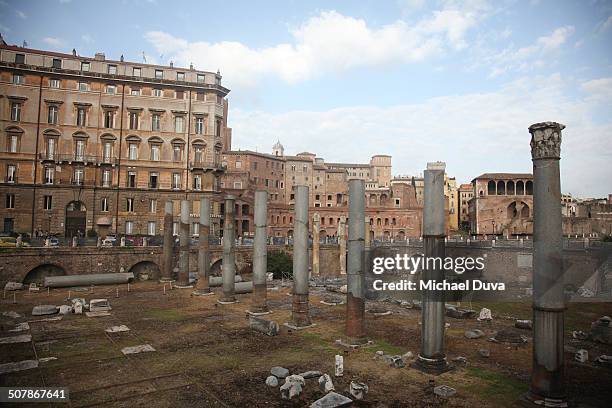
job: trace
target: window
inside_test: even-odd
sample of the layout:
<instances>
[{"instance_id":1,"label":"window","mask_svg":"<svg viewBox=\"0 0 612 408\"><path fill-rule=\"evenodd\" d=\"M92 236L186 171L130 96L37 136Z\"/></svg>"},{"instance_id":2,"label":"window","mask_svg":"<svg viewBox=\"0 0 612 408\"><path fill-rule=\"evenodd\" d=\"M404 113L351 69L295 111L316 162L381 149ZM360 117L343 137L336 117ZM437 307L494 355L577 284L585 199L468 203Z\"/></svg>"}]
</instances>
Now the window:
<instances>
[{"instance_id":1,"label":"window","mask_svg":"<svg viewBox=\"0 0 612 408\"><path fill-rule=\"evenodd\" d=\"M150 199L149 202L149 212L152 213L156 213L157 211L157 199Z\"/></svg>"},{"instance_id":2,"label":"window","mask_svg":"<svg viewBox=\"0 0 612 408\"><path fill-rule=\"evenodd\" d=\"M177 81L185 81L185 73L183 72L177 72Z\"/></svg>"},{"instance_id":3,"label":"window","mask_svg":"<svg viewBox=\"0 0 612 408\"><path fill-rule=\"evenodd\" d=\"M153 172L149 173L149 188L154 189L158 188L158 179L159 177L157 172ZM155 211L151 211L151 212L155 212L156 210L156 202L155 205Z\"/></svg>"},{"instance_id":4,"label":"window","mask_svg":"<svg viewBox=\"0 0 612 408\"><path fill-rule=\"evenodd\" d=\"M202 187L202 180L200 175L194 175L193 180L193 190L200 191Z\"/></svg>"},{"instance_id":5,"label":"window","mask_svg":"<svg viewBox=\"0 0 612 408\"><path fill-rule=\"evenodd\" d=\"M110 110L108 110L104 112L104 127L107 128L113 128L114 126L114 111Z\"/></svg>"},{"instance_id":6,"label":"window","mask_svg":"<svg viewBox=\"0 0 612 408\"><path fill-rule=\"evenodd\" d=\"M128 234L132 234L133 232L133 222L131 221L126 221L125 228L125 233Z\"/></svg>"},{"instance_id":7,"label":"window","mask_svg":"<svg viewBox=\"0 0 612 408\"><path fill-rule=\"evenodd\" d=\"M203 147L201 146L194 146L194 160L196 163L200 163L203 162Z\"/></svg>"},{"instance_id":8,"label":"window","mask_svg":"<svg viewBox=\"0 0 612 408\"><path fill-rule=\"evenodd\" d=\"M109 94L115 94L116 92L116 86L110 84L106 86L106 93Z\"/></svg>"},{"instance_id":9,"label":"window","mask_svg":"<svg viewBox=\"0 0 612 408\"><path fill-rule=\"evenodd\" d=\"M86 108L79 107L78 109L77 107L77 121L76 125L79 126L86 126Z\"/></svg>"},{"instance_id":10,"label":"window","mask_svg":"<svg viewBox=\"0 0 612 408\"><path fill-rule=\"evenodd\" d=\"M81 71L86 72L88 72L90 69L90 63L88 62L81 62Z\"/></svg>"},{"instance_id":11,"label":"window","mask_svg":"<svg viewBox=\"0 0 612 408\"><path fill-rule=\"evenodd\" d=\"M218 137L222 136L221 135L221 120L217 119L215 125L215 135Z\"/></svg>"},{"instance_id":12,"label":"window","mask_svg":"<svg viewBox=\"0 0 612 408\"><path fill-rule=\"evenodd\" d=\"M180 100L184 99L184 91L180 90L177 90L175 93L176 99L182 99Z\"/></svg>"},{"instance_id":13,"label":"window","mask_svg":"<svg viewBox=\"0 0 612 408\"><path fill-rule=\"evenodd\" d=\"M140 77L141 75L141 68L137 67L134 67L133 70L133 76L136 77Z\"/></svg>"},{"instance_id":14,"label":"window","mask_svg":"<svg viewBox=\"0 0 612 408\"><path fill-rule=\"evenodd\" d=\"M160 114L156 114L156 113L152 115L152 119L151 126L152 131L160 131L160 126L161 121L160 118Z\"/></svg>"},{"instance_id":15,"label":"window","mask_svg":"<svg viewBox=\"0 0 612 408\"><path fill-rule=\"evenodd\" d=\"M196 117L195 124L195 133L198 134L203 134L204 126L204 118L200 117Z\"/></svg>"},{"instance_id":16,"label":"window","mask_svg":"<svg viewBox=\"0 0 612 408\"><path fill-rule=\"evenodd\" d=\"M242 182L240 181L236 181L238 182L234 182L234 189L242 189Z\"/></svg>"},{"instance_id":17,"label":"window","mask_svg":"<svg viewBox=\"0 0 612 408\"><path fill-rule=\"evenodd\" d=\"M115 65L108 65L107 70L108 74L115 75L117 74L117 66Z\"/></svg>"},{"instance_id":18,"label":"window","mask_svg":"<svg viewBox=\"0 0 612 408\"><path fill-rule=\"evenodd\" d=\"M199 222L195 222L193 223L192 224L192 236L199 236L199 232L200 226Z\"/></svg>"},{"instance_id":19,"label":"window","mask_svg":"<svg viewBox=\"0 0 612 408\"><path fill-rule=\"evenodd\" d=\"M179 173L173 173L172 176L172 188L175 189L180 189L181 187L181 174Z\"/></svg>"},{"instance_id":20,"label":"window","mask_svg":"<svg viewBox=\"0 0 612 408\"><path fill-rule=\"evenodd\" d=\"M183 133L184 131L184 117L182 116L176 116L175 119L175 132L178 133Z\"/></svg>"},{"instance_id":21,"label":"window","mask_svg":"<svg viewBox=\"0 0 612 408\"><path fill-rule=\"evenodd\" d=\"M153 96L157 97L161 97L162 95L162 90L158 88L154 88L153 91Z\"/></svg>"},{"instance_id":22,"label":"window","mask_svg":"<svg viewBox=\"0 0 612 408\"><path fill-rule=\"evenodd\" d=\"M16 165L9 164L7 167L7 174L6 181L10 183L12 183L16 182Z\"/></svg>"},{"instance_id":23,"label":"window","mask_svg":"<svg viewBox=\"0 0 612 408\"><path fill-rule=\"evenodd\" d=\"M154 236L156 231L156 225L155 221L149 221L147 227L147 234L151 236Z\"/></svg>"},{"instance_id":24,"label":"window","mask_svg":"<svg viewBox=\"0 0 612 408\"><path fill-rule=\"evenodd\" d=\"M47 159L51 159L52 160L54 159L55 147L56 142L55 138L48 138L47 141Z\"/></svg>"},{"instance_id":25,"label":"window","mask_svg":"<svg viewBox=\"0 0 612 408\"><path fill-rule=\"evenodd\" d=\"M130 87L130 95L133 96L140 96L140 88L136 88L132 87L131 89Z\"/></svg>"},{"instance_id":26,"label":"window","mask_svg":"<svg viewBox=\"0 0 612 408\"><path fill-rule=\"evenodd\" d=\"M126 201L126 211L129 212L134 212L134 198L127 198Z\"/></svg>"},{"instance_id":27,"label":"window","mask_svg":"<svg viewBox=\"0 0 612 408\"><path fill-rule=\"evenodd\" d=\"M182 159L182 146L180 145L174 145L173 148L173 161L181 161Z\"/></svg>"},{"instance_id":28,"label":"window","mask_svg":"<svg viewBox=\"0 0 612 408\"><path fill-rule=\"evenodd\" d=\"M80 185L84 184L83 183L84 175L84 170L81 168L77 168L74 170L73 177L73 184Z\"/></svg>"},{"instance_id":29,"label":"window","mask_svg":"<svg viewBox=\"0 0 612 408\"><path fill-rule=\"evenodd\" d=\"M236 160L235 165L237 169L241 169L242 167L242 163L241 161L237 161Z\"/></svg>"},{"instance_id":30,"label":"window","mask_svg":"<svg viewBox=\"0 0 612 408\"><path fill-rule=\"evenodd\" d=\"M105 169L103 170L102 179L102 186L105 187L111 187L112 178L112 174L110 169Z\"/></svg>"},{"instance_id":31,"label":"window","mask_svg":"<svg viewBox=\"0 0 612 408\"><path fill-rule=\"evenodd\" d=\"M177 222L173 222L172 229L173 236L178 236L179 227L179 223Z\"/></svg>"},{"instance_id":32,"label":"window","mask_svg":"<svg viewBox=\"0 0 612 408\"><path fill-rule=\"evenodd\" d=\"M51 124L58 124L58 116L59 110L58 106L54 105L50 105L48 108L48 123Z\"/></svg>"},{"instance_id":33,"label":"window","mask_svg":"<svg viewBox=\"0 0 612 408\"><path fill-rule=\"evenodd\" d=\"M109 211L109 207L108 198L105 197L101 199L101 211L103 212L107 212Z\"/></svg>"},{"instance_id":34,"label":"window","mask_svg":"<svg viewBox=\"0 0 612 408\"><path fill-rule=\"evenodd\" d=\"M158 79L163 79L163 70L157 69L155 71L155 78Z\"/></svg>"},{"instance_id":35,"label":"window","mask_svg":"<svg viewBox=\"0 0 612 408\"><path fill-rule=\"evenodd\" d=\"M80 139L76 139L75 142L75 149L74 154L75 160L79 161L83 161L84 160L85 148L85 140Z\"/></svg>"},{"instance_id":36,"label":"window","mask_svg":"<svg viewBox=\"0 0 612 408\"><path fill-rule=\"evenodd\" d=\"M23 75L19 74L13 74L13 84L22 84L24 83L24 79Z\"/></svg>"},{"instance_id":37,"label":"window","mask_svg":"<svg viewBox=\"0 0 612 408\"><path fill-rule=\"evenodd\" d=\"M48 166L49 167L45 167L44 174L44 183L47 184L53 184L54 182L54 167Z\"/></svg>"},{"instance_id":38,"label":"window","mask_svg":"<svg viewBox=\"0 0 612 408\"><path fill-rule=\"evenodd\" d=\"M137 112L130 112L129 115L129 126L131 130L137 130L138 128L139 116Z\"/></svg>"},{"instance_id":39,"label":"window","mask_svg":"<svg viewBox=\"0 0 612 408\"><path fill-rule=\"evenodd\" d=\"M204 101L205 99L205 93L203 92L197 92L196 95L196 100L200 101Z\"/></svg>"},{"instance_id":40,"label":"window","mask_svg":"<svg viewBox=\"0 0 612 408\"><path fill-rule=\"evenodd\" d=\"M16 102L12 102L11 105L11 120L14 121L20 121L21 113L21 103Z\"/></svg>"},{"instance_id":41,"label":"window","mask_svg":"<svg viewBox=\"0 0 612 408\"><path fill-rule=\"evenodd\" d=\"M57 58L54 58L52 62L52 67L56 69L61 69L62 65L62 60Z\"/></svg>"},{"instance_id":42,"label":"window","mask_svg":"<svg viewBox=\"0 0 612 408\"><path fill-rule=\"evenodd\" d=\"M205 75L203 74L197 74L197 83L204 83L205 81Z\"/></svg>"},{"instance_id":43,"label":"window","mask_svg":"<svg viewBox=\"0 0 612 408\"><path fill-rule=\"evenodd\" d=\"M160 149L161 149L159 144L151 144L150 147L150 160L155 161L159 161L160 159Z\"/></svg>"},{"instance_id":44,"label":"window","mask_svg":"<svg viewBox=\"0 0 612 408\"><path fill-rule=\"evenodd\" d=\"M136 187L136 172L134 171L129 171L128 174L127 183L127 187L134 188Z\"/></svg>"},{"instance_id":45,"label":"window","mask_svg":"<svg viewBox=\"0 0 612 408\"><path fill-rule=\"evenodd\" d=\"M45 195L44 198L44 203L43 208L46 210L51 210L52 208L52 199L53 197L49 195Z\"/></svg>"},{"instance_id":46,"label":"window","mask_svg":"<svg viewBox=\"0 0 612 408\"><path fill-rule=\"evenodd\" d=\"M19 136L13 134L8 136L8 152L13 153L18 153L19 145Z\"/></svg>"},{"instance_id":47,"label":"window","mask_svg":"<svg viewBox=\"0 0 612 408\"><path fill-rule=\"evenodd\" d=\"M131 160L137 160L138 158L138 145L135 143L129 143L128 146L128 159Z\"/></svg>"},{"instance_id":48,"label":"window","mask_svg":"<svg viewBox=\"0 0 612 408\"><path fill-rule=\"evenodd\" d=\"M15 207L15 195L13 194L7 194L6 196L5 207L8 209L14 209Z\"/></svg>"},{"instance_id":49,"label":"window","mask_svg":"<svg viewBox=\"0 0 612 408\"><path fill-rule=\"evenodd\" d=\"M113 153L113 143L108 141L103 143L103 162L106 163L110 163Z\"/></svg>"},{"instance_id":50,"label":"window","mask_svg":"<svg viewBox=\"0 0 612 408\"><path fill-rule=\"evenodd\" d=\"M49 86L50 88L59 89L61 86L61 81L58 79L50 79L49 82Z\"/></svg>"},{"instance_id":51,"label":"window","mask_svg":"<svg viewBox=\"0 0 612 408\"><path fill-rule=\"evenodd\" d=\"M78 86L78 90L81 91L88 91L88 83L84 82L79 82Z\"/></svg>"}]
</instances>

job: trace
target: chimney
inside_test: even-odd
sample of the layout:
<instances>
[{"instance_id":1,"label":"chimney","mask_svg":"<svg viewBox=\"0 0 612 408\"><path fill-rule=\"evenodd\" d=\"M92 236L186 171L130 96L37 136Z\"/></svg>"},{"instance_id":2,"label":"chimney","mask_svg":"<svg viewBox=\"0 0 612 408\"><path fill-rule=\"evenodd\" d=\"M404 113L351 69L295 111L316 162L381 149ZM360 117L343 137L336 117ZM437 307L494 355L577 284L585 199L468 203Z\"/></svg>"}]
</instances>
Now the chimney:
<instances>
[{"instance_id":1,"label":"chimney","mask_svg":"<svg viewBox=\"0 0 612 408\"><path fill-rule=\"evenodd\" d=\"M94 59L97 61L105 61L105 54L102 52L97 52L99 53L95 53L95 55Z\"/></svg>"}]
</instances>

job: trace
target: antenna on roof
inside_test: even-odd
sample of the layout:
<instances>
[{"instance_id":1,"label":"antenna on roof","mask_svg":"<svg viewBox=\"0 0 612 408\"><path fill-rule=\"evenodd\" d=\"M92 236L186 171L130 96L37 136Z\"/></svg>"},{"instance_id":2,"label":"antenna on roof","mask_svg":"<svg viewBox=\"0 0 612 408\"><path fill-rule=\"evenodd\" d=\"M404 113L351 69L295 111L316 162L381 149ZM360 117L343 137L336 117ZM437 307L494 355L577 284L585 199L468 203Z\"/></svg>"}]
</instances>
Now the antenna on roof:
<instances>
[{"instance_id":1,"label":"antenna on roof","mask_svg":"<svg viewBox=\"0 0 612 408\"><path fill-rule=\"evenodd\" d=\"M142 56L144 63L147 63L146 56L144 51L142 51Z\"/></svg>"}]
</instances>

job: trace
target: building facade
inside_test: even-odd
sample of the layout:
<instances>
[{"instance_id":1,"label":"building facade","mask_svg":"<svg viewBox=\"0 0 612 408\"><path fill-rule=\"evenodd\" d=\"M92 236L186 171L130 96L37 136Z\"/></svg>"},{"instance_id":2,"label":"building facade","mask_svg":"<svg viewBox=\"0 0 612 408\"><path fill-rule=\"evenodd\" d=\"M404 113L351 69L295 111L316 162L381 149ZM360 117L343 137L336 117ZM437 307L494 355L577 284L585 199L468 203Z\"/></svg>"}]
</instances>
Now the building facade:
<instances>
[{"instance_id":1,"label":"building facade","mask_svg":"<svg viewBox=\"0 0 612 408\"><path fill-rule=\"evenodd\" d=\"M458 203L459 223L459 227L465 230L469 230L470 223L469 206L469 201L473 198L474 194L473 192L474 190L472 184L461 184L458 189L458 195L459 199Z\"/></svg>"},{"instance_id":2,"label":"building facade","mask_svg":"<svg viewBox=\"0 0 612 408\"><path fill-rule=\"evenodd\" d=\"M484 235L488 234L509 236L529 234L533 234L533 178L531 174L502 173L485 173L475 178L472 182L473 196L469 203L470 232L475 235Z\"/></svg>"},{"instance_id":3,"label":"building facade","mask_svg":"<svg viewBox=\"0 0 612 408\"><path fill-rule=\"evenodd\" d=\"M195 202L206 195L214 200L213 214L217 215L212 228L218 230L221 199L218 180L223 171L220 153L231 145L231 129L227 128L227 89L221 86L221 74L171 66L161 66L106 59L102 52L91 57L34 50L2 44L0 49L0 170L3 176L0 182L0 214L4 231L38 234L79 235L94 231L99 235L114 233L159 235L163 225L163 210L166 201L171 200L178 215L178 201L184 199ZM195 204L192 214L199 214Z\"/></svg>"}]
</instances>

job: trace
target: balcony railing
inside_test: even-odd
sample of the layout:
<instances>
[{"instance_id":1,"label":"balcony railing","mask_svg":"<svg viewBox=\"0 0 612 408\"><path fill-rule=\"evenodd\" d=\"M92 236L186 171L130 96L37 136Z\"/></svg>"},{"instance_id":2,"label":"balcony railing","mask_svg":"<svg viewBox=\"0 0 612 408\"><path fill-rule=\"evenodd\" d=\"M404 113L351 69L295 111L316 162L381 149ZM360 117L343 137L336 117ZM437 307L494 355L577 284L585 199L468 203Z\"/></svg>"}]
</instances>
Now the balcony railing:
<instances>
[{"instance_id":1,"label":"balcony railing","mask_svg":"<svg viewBox=\"0 0 612 408\"><path fill-rule=\"evenodd\" d=\"M218 161L209 161L199 160L189 161L189 165L191 169L197 169L220 170L224 170L227 168Z\"/></svg>"},{"instance_id":2,"label":"balcony railing","mask_svg":"<svg viewBox=\"0 0 612 408\"><path fill-rule=\"evenodd\" d=\"M39 153L39 159L43 161L52 161L60 163L65 162L71 163L72 162L82 163L101 164L118 164L118 158L92 155L63 154L53 153Z\"/></svg>"},{"instance_id":3,"label":"balcony railing","mask_svg":"<svg viewBox=\"0 0 612 408\"><path fill-rule=\"evenodd\" d=\"M17 183L17 179L18 180L16 176L5 176L4 181L6 183Z\"/></svg>"}]
</instances>

